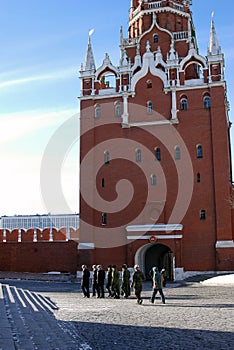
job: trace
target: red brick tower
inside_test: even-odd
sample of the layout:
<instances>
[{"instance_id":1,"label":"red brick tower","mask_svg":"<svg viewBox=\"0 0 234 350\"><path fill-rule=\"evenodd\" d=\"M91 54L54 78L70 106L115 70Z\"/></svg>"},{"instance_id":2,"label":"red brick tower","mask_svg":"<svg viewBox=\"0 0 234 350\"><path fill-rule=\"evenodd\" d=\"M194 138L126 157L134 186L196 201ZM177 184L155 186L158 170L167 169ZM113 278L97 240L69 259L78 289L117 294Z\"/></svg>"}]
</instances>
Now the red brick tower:
<instances>
[{"instance_id":1,"label":"red brick tower","mask_svg":"<svg viewBox=\"0 0 234 350\"><path fill-rule=\"evenodd\" d=\"M233 215L231 205L231 178L228 106L226 98L226 83L224 79L224 57L219 45L212 16L209 47L206 58L199 54L189 1L176 0L146 1L131 0L128 39L124 38L122 28L120 32L120 45L121 55L119 67L113 65L107 53L100 67L96 69L90 37L84 63L80 73L82 88L80 100L81 122L80 160L81 164L80 179L81 192L80 199L80 235L79 252L80 264L100 263L106 265L110 263L133 265L138 262L146 274L153 265L166 268L170 279L181 278L184 272L197 271L234 270Z\"/></svg>"}]
</instances>

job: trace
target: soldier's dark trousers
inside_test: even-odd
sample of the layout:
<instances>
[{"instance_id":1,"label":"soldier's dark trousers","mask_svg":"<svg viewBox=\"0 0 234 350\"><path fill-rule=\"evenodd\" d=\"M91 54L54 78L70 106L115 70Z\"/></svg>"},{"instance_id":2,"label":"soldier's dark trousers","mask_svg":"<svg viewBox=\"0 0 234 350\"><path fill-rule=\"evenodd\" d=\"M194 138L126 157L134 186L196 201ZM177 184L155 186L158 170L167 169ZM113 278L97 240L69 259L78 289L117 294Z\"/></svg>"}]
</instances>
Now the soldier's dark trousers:
<instances>
[{"instance_id":1,"label":"soldier's dark trousers","mask_svg":"<svg viewBox=\"0 0 234 350\"><path fill-rule=\"evenodd\" d=\"M151 298L151 302L154 303L155 298L158 291L160 292L158 293L160 293L163 304L165 304L165 298L162 290L161 288L159 289L153 289L152 297Z\"/></svg>"}]
</instances>

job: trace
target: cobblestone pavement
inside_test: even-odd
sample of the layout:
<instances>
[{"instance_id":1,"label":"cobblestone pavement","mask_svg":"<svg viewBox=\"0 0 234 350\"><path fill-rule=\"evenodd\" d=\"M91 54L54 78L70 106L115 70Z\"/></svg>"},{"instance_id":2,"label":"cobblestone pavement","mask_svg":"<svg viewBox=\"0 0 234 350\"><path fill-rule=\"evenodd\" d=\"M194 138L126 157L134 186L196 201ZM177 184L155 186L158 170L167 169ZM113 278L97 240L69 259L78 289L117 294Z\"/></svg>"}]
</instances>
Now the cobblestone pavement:
<instances>
[{"instance_id":1,"label":"cobblestone pavement","mask_svg":"<svg viewBox=\"0 0 234 350\"><path fill-rule=\"evenodd\" d=\"M149 300L151 293L151 286L149 282L145 283L142 295L144 300L142 305L138 305L133 295L128 299L113 300L108 298L102 299L97 299L93 297L89 299L82 297L79 283L63 282L65 283L22 281L13 281L0 280L2 284L6 283L38 293L55 305L53 312L61 329L76 342L76 345L68 344L64 339L63 343L45 348L41 347L36 348L41 350L56 349L114 350L141 349L178 349L182 350L203 349L222 350L234 348L234 293L233 286L205 286L197 282L191 282L178 285L173 283L164 289L166 304L162 304L160 298L156 298L155 303L151 304ZM23 350L35 348L33 347L18 347ZM54 334L58 335L56 329Z\"/></svg>"}]
</instances>

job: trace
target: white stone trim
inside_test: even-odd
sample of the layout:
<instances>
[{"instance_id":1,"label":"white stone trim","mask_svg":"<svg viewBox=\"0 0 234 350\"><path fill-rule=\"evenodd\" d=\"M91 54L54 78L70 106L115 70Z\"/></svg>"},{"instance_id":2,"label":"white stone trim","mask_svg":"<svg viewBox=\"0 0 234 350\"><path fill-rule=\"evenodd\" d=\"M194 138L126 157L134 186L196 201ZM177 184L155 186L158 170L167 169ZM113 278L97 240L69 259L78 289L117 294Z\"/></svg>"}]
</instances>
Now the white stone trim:
<instances>
[{"instance_id":1,"label":"white stone trim","mask_svg":"<svg viewBox=\"0 0 234 350\"><path fill-rule=\"evenodd\" d=\"M226 240L227 241L217 241L216 244L216 248L234 248L234 241L230 241Z\"/></svg>"},{"instance_id":2,"label":"white stone trim","mask_svg":"<svg viewBox=\"0 0 234 350\"><path fill-rule=\"evenodd\" d=\"M203 56L199 55L194 48L192 48L189 50L189 54L180 62L180 71L184 71L186 63L187 63L187 65L192 63L190 61L193 56L196 60L204 65L203 69L208 69L206 61Z\"/></svg>"},{"instance_id":3,"label":"white stone trim","mask_svg":"<svg viewBox=\"0 0 234 350\"><path fill-rule=\"evenodd\" d=\"M78 246L78 250L93 250L95 247L94 243L88 243L84 242L86 243L79 243Z\"/></svg>"},{"instance_id":4,"label":"white stone trim","mask_svg":"<svg viewBox=\"0 0 234 350\"><path fill-rule=\"evenodd\" d=\"M123 127L136 127L151 126L170 125L174 124L178 124L179 122L177 118L176 119L166 120L156 121L146 122L142 122L124 123L123 121L122 126Z\"/></svg>"},{"instance_id":5,"label":"white stone trim","mask_svg":"<svg viewBox=\"0 0 234 350\"><path fill-rule=\"evenodd\" d=\"M190 16L188 13L180 11L180 10L175 9L171 7L165 6L167 7L156 8L143 10L138 13L130 22L129 20L129 26L130 26L135 23L134 22L140 18L144 15L155 13L167 12L171 12L171 13L179 15L186 18L189 18Z\"/></svg>"},{"instance_id":6,"label":"white stone trim","mask_svg":"<svg viewBox=\"0 0 234 350\"><path fill-rule=\"evenodd\" d=\"M154 231L152 232L159 231L163 231L167 232L174 231L180 231L183 229L183 225L181 224L156 224L154 225L148 224L144 225L135 225L127 226L126 229L127 232L143 232Z\"/></svg>"},{"instance_id":7,"label":"white stone trim","mask_svg":"<svg viewBox=\"0 0 234 350\"><path fill-rule=\"evenodd\" d=\"M154 56L152 52L151 51L147 51L143 56L143 59L142 66L141 70L134 75L131 82L131 91L133 92L135 91L135 87L139 80L143 78L143 77L147 75L148 71L154 76L155 76L161 79L164 85L164 87L167 87L168 85L167 76L164 72L157 68L155 68L154 61Z\"/></svg>"},{"instance_id":8,"label":"white stone trim","mask_svg":"<svg viewBox=\"0 0 234 350\"><path fill-rule=\"evenodd\" d=\"M152 237L155 237L156 240L165 239L182 239L183 237L183 235L157 235L149 236L151 235L147 235L145 236L127 236L127 239L130 240L148 240Z\"/></svg>"}]
</instances>

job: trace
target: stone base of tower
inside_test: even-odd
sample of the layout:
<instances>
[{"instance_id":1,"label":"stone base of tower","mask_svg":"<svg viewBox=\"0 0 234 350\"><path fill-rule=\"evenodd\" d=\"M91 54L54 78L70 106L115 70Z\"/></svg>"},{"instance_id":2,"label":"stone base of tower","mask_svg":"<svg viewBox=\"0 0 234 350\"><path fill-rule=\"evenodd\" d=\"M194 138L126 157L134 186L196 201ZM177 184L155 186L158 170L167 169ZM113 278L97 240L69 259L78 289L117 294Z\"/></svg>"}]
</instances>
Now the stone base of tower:
<instances>
[{"instance_id":1,"label":"stone base of tower","mask_svg":"<svg viewBox=\"0 0 234 350\"><path fill-rule=\"evenodd\" d=\"M233 271L234 269L234 242L231 243L233 243L233 247L227 248L217 248L216 251L216 267L217 271Z\"/></svg>"}]
</instances>

